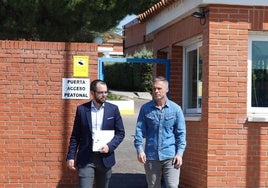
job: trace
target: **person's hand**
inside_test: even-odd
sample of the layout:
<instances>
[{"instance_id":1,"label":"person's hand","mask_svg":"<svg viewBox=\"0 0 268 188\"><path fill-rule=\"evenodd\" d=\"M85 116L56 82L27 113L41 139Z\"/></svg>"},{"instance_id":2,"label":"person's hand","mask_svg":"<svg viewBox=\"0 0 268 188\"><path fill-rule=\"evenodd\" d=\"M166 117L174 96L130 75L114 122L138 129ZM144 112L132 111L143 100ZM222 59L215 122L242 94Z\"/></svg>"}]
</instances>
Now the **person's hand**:
<instances>
[{"instance_id":1,"label":"person's hand","mask_svg":"<svg viewBox=\"0 0 268 188\"><path fill-rule=\"evenodd\" d=\"M144 165L146 161L146 154L143 152L139 152L141 153L138 153L137 157L139 162L143 163Z\"/></svg>"},{"instance_id":2,"label":"person's hand","mask_svg":"<svg viewBox=\"0 0 268 188\"><path fill-rule=\"evenodd\" d=\"M109 148L108 145L104 145L100 150L100 153L108 153L109 152Z\"/></svg>"},{"instance_id":3,"label":"person's hand","mask_svg":"<svg viewBox=\"0 0 268 188\"><path fill-rule=\"evenodd\" d=\"M173 164L175 167L176 168L180 168L182 164L182 156L176 155L173 159Z\"/></svg>"},{"instance_id":4,"label":"person's hand","mask_svg":"<svg viewBox=\"0 0 268 188\"><path fill-rule=\"evenodd\" d=\"M74 165L75 163L73 159L71 159L67 161L67 165L69 169L73 170L77 170L76 169Z\"/></svg>"}]
</instances>

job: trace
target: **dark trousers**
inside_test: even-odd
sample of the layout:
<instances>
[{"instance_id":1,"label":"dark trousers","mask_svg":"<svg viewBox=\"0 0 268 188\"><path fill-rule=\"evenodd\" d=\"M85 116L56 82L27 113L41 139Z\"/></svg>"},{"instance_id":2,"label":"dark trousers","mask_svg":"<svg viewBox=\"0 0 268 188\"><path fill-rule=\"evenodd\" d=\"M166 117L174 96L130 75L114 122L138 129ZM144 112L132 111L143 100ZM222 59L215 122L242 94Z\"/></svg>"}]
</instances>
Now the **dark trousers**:
<instances>
[{"instance_id":1,"label":"dark trousers","mask_svg":"<svg viewBox=\"0 0 268 188\"><path fill-rule=\"evenodd\" d=\"M92 155L90 158L90 163L86 166L78 170L79 180L79 187L82 188L93 188L93 187L94 183L96 185L94 187L99 188L107 188L109 187L109 183L112 173L112 169L108 169L104 167L103 163L99 154L92 154Z\"/></svg>"}]
</instances>

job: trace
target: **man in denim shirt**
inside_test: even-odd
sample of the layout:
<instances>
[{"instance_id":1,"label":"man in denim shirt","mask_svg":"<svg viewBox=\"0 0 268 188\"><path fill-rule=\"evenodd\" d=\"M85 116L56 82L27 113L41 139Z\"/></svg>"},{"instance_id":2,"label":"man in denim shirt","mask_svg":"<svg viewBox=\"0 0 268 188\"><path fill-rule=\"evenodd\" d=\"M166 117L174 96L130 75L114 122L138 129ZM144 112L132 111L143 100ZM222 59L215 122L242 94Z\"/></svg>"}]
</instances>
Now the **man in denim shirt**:
<instances>
[{"instance_id":1,"label":"man in denim shirt","mask_svg":"<svg viewBox=\"0 0 268 188\"><path fill-rule=\"evenodd\" d=\"M169 85L167 80L163 77L158 77L153 80L153 100L145 104L141 107L137 122L134 143L136 149L139 162L143 163L145 169L148 188L161 188L161 177L164 177L167 188L178 188L179 183L180 169L182 162L182 158L186 145L186 127L183 113L180 106L167 98L167 96ZM143 139L146 139L145 150L143 148Z\"/></svg>"}]
</instances>

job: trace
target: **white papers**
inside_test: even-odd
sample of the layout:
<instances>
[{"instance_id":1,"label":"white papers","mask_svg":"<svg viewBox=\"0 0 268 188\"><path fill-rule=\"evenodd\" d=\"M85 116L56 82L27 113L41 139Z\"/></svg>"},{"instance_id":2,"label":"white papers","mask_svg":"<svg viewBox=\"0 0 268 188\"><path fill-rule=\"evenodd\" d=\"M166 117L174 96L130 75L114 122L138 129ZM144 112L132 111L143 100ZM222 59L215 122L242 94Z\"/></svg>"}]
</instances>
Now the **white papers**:
<instances>
[{"instance_id":1,"label":"white papers","mask_svg":"<svg viewBox=\"0 0 268 188\"><path fill-rule=\"evenodd\" d=\"M109 142L111 141L114 136L114 130L98 130L94 132L93 147L93 151L96 152L100 151L101 148Z\"/></svg>"}]
</instances>

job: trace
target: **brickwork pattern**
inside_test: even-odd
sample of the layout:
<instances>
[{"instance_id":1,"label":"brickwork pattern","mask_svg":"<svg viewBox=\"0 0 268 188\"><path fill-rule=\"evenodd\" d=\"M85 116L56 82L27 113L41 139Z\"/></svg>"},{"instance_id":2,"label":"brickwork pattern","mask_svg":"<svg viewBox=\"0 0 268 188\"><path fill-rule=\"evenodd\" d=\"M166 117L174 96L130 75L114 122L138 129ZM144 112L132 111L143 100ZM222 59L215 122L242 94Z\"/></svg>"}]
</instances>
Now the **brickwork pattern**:
<instances>
[{"instance_id":1,"label":"brickwork pattern","mask_svg":"<svg viewBox=\"0 0 268 188\"><path fill-rule=\"evenodd\" d=\"M75 111L77 105L86 102L83 100L62 100L62 78L72 78L73 69L72 67L74 55L89 56L89 79L97 79L97 63L98 53L96 44L76 43L62 43L42 42L20 41L0 41L0 80L1 84L0 101L0 145L1 149L0 172L1 175L0 182L1 187L70 187L74 187L77 183L75 174L69 171L65 166L65 158Z\"/></svg>"},{"instance_id":2,"label":"brickwork pattern","mask_svg":"<svg viewBox=\"0 0 268 188\"><path fill-rule=\"evenodd\" d=\"M201 121L187 121L187 148L184 157L184 163L181 170L181 187L191 188L222 187L268 187L267 143L268 139L267 132L267 123L255 122L249 122L246 120L247 116L247 97L248 39L249 31L268 31L268 11L267 7L245 6L229 6L209 5L209 13L205 25L201 25L199 20L190 16L173 24L166 28L158 31L144 38L151 38L143 43L146 44L151 43L154 53L168 48L168 55L171 60L171 99L175 100L180 105L182 101L182 79L183 67L182 62L183 52L179 50L181 42L201 34L203 43L202 49L203 53L203 68L202 111ZM140 39L137 43L138 46L142 45Z\"/></svg>"}]
</instances>

